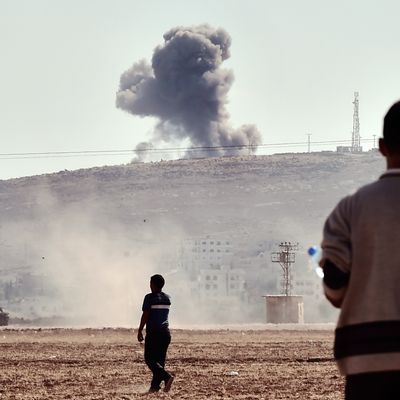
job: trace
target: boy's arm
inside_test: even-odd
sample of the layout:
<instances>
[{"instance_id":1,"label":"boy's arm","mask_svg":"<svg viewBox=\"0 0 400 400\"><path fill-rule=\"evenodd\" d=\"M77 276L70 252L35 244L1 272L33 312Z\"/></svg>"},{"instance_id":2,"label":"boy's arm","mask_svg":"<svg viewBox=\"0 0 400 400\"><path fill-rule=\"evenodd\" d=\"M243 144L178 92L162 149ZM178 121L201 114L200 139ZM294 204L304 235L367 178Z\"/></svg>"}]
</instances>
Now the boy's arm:
<instances>
[{"instance_id":1,"label":"boy's arm","mask_svg":"<svg viewBox=\"0 0 400 400\"><path fill-rule=\"evenodd\" d=\"M139 342L142 342L144 340L142 331L148 320L150 312L150 310L144 310L141 317L140 324L138 330L137 338Z\"/></svg>"}]
</instances>

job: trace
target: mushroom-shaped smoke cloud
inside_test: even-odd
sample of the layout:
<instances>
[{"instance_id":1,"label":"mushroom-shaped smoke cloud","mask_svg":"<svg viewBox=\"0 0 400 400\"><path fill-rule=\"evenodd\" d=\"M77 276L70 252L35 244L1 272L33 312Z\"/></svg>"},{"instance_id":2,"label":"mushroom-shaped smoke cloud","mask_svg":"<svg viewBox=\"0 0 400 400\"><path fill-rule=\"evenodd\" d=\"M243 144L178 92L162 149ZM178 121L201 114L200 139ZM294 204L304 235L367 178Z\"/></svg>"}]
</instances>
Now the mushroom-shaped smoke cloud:
<instances>
[{"instance_id":1,"label":"mushroom-shaped smoke cloud","mask_svg":"<svg viewBox=\"0 0 400 400\"><path fill-rule=\"evenodd\" d=\"M228 58L231 39L228 33L222 29L215 29L207 25L191 27L176 27L164 34L164 44L157 47L154 51L151 66L143 59L122 74L116 100L117 107L134 115L158 117L159 121L154 131L152 141L189 141L192 147L203 147L207 155L228 155L239 154L246 145L246 151L255 152L261 141L261 136L255 125L246 125L234 130L229 123L229 115L226 109L227 95L234 78L232 71L221 68L222 62ZM143 151L144 142L139 144Z\"/></svg>"}]
</instances>

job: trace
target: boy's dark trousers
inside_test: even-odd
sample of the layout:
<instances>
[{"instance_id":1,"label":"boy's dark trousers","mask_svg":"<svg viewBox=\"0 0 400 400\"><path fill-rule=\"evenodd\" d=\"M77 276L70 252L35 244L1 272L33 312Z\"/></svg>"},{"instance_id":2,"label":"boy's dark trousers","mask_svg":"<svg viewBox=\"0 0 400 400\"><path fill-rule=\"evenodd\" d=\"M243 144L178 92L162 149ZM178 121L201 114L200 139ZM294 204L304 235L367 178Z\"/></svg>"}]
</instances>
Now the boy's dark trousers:
<instances>
[{"instance_id":1,"label":"boy's dark trousers","mask_svg":"<svg viewBox=\"0 0 400 400\"><path fill-rule=\"evenodd\" d=\"M150 388L152 391L156 391L160 390L160 384L163 380L166 383L171 376L164 368L166 357L168 347L171 341L170 330L162 330L164 331L146 332L144 356L146 364L153 373L153 377Z\"/></svg>"},{"instance_id":2,"label":"boy's dark trousers","mask_svg":"<svg viewBox=\"0 0 400 400\"><path fill-rule=\"evenodd\" d=\"M400 399L400 371L389 371L385 372L365 373L362 374L352 375L346 376L345 399L348 400L389 400Z\"/></svg>"}]
</instances>

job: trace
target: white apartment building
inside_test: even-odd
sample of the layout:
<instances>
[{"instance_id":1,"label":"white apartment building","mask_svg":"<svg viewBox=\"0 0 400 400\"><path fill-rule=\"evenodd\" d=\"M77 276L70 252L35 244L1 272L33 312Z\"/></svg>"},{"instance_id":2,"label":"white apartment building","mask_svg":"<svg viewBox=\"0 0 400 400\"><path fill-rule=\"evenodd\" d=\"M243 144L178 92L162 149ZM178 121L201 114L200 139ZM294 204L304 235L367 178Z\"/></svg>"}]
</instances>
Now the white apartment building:
<instances>
[{"instance_id":1,"label":"white apartment building","mask_svg":"<svg viewBox=\"0 0 400 400\"><path fill-rule=\"evenodd\" d=\"M213 268L209 268L199 271L198 284L199 293L201 298L229 297L232 296L245 300L246 296L246 289L245 274L243 270L239 269L231 269L225 266L221 266L219 269Z\"/></svg>"},{"instance_id":2,"label":"white apartment building","mask_svg":"<svg viewBox=\"0 0 400 400\"><path fill-rule=\"evenodd\" d=\"M223 265L227 265L231 262L233 246L231 240L227 239L213 238L209 236L202 238L186 239L183 243L181 250L181 264L182 270L192 275L193 273L196 277L199 271L208 268L217 268Z\"/></svg>"},{"instance_id":3,"label":"white apartment building","mask_svg":"<svg viewBox=\"0 0 400 400\"><path fill-rule=\"evenodd\" d=\"M181 254L181 264L182 270L188 274L192 282L192 286L200 299L228 297L232 296L242 299L246 299L246 287L245 274L244 270L237 268L232 268L233 244L231 240L225 238L208 236L200 238L186 239L183 244Z\"/></svg>"}]
</instances>

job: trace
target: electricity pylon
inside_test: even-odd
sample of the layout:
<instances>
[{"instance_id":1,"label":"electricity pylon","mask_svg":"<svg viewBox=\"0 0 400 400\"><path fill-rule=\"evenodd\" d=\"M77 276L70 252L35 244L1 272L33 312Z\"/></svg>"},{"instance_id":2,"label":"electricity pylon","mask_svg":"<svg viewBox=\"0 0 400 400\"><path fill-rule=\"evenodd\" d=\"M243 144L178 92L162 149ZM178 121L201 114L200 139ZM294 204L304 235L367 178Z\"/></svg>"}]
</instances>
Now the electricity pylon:
<instances>
[{"instance_id":1,"label":"electricity pylon","mask_svg":"<svg viewBox=\"0 0 400 400\"><path fill-rule=\"evenodd\" d=\"M282 293L286 296L291 296L292 282L291 266L295 263L296 250L297 251L299 247L298 243L285 242L281 242L279 245L280 251L271 253L271 261L280 264L283 272L282 289Z\"/></svg>"}]
</instances>

